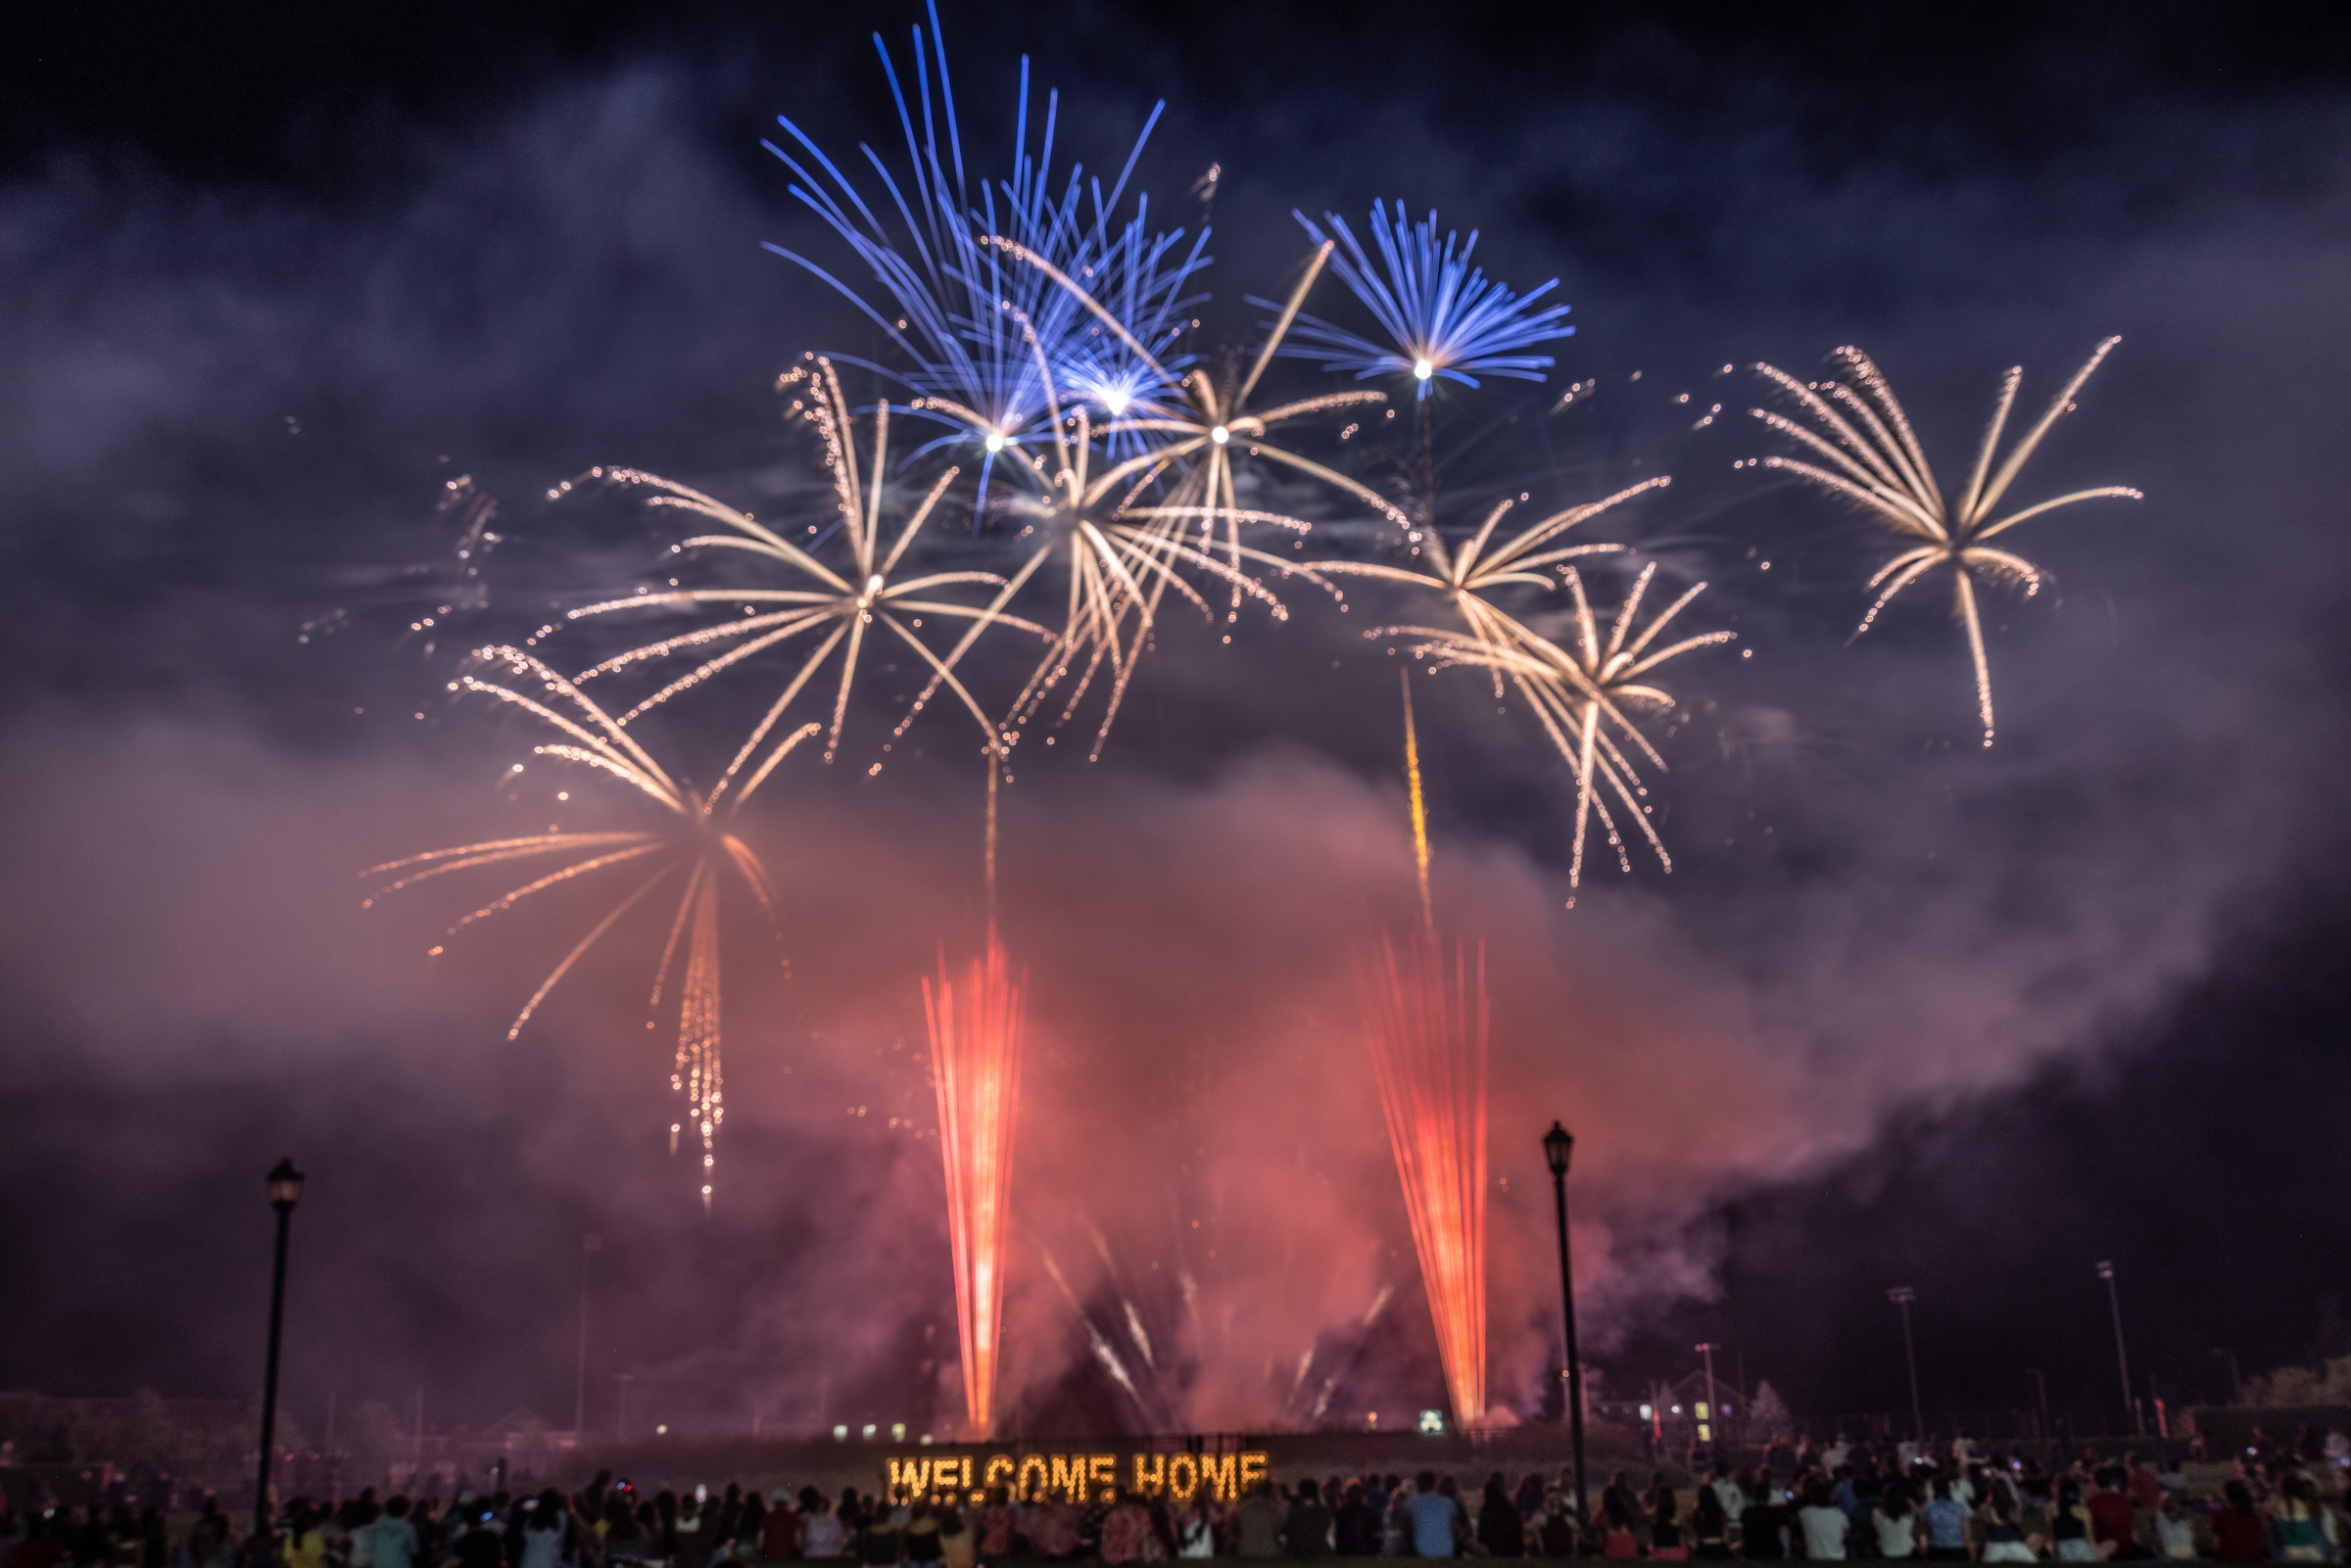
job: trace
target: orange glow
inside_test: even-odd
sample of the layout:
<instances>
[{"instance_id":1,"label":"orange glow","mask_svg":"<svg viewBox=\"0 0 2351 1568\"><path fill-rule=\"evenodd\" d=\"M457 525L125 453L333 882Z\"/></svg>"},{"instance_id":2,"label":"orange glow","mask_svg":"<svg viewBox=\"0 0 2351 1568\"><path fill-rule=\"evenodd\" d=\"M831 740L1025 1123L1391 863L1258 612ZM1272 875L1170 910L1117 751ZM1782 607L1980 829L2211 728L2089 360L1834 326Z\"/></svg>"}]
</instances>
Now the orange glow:
<instances>
[{"instance_id":1,"label":"orange glow","mask_svg":"<svg viewBox=\"0 0 2351 1568\"><path fill-rule=\"evenodd\" d=\"M956 1288L963 1374L970 1429L978 1436L989 1432L1000 1337L1014 1133L1020 1078L1026 975L1012 979L1003 947L991 923L984 953L967 966L960 981L950 978L942 946L938 978L922 982L931 1039Z\"/></svg>"},{"instance_id":2,"label":"orange glow","mask_svg":"<svg viewBox=\"0 0 2351 1568\"><path fill-rule=\"evenodd\" d=\"M1443 938L1426 927L1413 934L1401 956L1393 939L1383 934L1378 954L1360 978L1374 1076L1406 1202L1456 1421L1474 1426L1484 1413L1486 1376L1485 1222L1488 1024L1482 943L1472 956L1467 944L1456 943L1449 959Z\"/></svg>"}]
</instances>

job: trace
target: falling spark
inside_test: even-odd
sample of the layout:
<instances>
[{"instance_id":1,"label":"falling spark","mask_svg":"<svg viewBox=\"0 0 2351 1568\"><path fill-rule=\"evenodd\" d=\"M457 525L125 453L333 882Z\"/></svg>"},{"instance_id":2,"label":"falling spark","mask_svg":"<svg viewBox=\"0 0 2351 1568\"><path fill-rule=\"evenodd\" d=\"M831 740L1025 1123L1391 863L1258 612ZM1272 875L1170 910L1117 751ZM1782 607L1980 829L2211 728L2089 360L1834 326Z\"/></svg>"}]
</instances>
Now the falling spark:
<instances>
[{"instance_id":1,"label":"falling spark","mask_svg":"<svg viewBox=\"0 0 2351 1568\"><path fill-rule=\"evenodd\" d=\"M2022 366L2007 371L1969 479L1955 505L1947 502L1898 401L1875 363L1856 347L1840 348L1833 356L1843 379L1808 385L1766 363L1755 370L1792 397L1818 429L1759 407L1750 412L1820 460L1774 455L1759 459L1762 466L1786 471L1860 505L1896 534L1920 543L1890 560L1867 582L1877 595L1853 635L1865 634L1895 595L1939 565L1952 568L1956 614L1964 627L1973 662L1984 745L1993 744L1994 723L1991 682L1977 601L1976 580L2023 587L2027 598L2039 593L2040 569L2011 551L1988 546L1985 542L2037 515L2092 499L2143 499L2136 489L2115 485L2074 492L1989 520L2025 463L2120 339L2105 339L1994 470L1993 459L2021 383Z\"/></svg>"},{"instance_id":2,"label":"falling spark","mask_svg":"<svg viewBox=\"0 0 2351 1568\"><path fill-rule=\"evenodd\" d=\"M778 906L773 884L754 851L724 825L780 759L820 728L808 723L780 742L774 759L739 792L727 813L673 777L607 712L552 668L519 648L494 646L476 654L477 668L496 669L513 686L466 672L456 684L461 690L520 709L558 736L533 748L533 754L589 769L595 776L618 780L657 805L668 819L657 831L555 832L456 846L378 865L360 875L391 879L362 904L440 876L554 855L568 862L482 905L447 928L450 936L544 891L619 865L652 869L555 966L521 1009L507 1032L512 1041L563 977L626 914L663 882L682 875L683 882L648 1006L657 1014L672 967L684 950L672 1089L685 1097L702 1147L702 1198L707 1212L714 1189L715 1140L724 1116L722 1035L720 889L731 875L744 885L773 924ZM675 1154L678 1128L672 1125L671 1150Z\"/></svg>"},{"instance_id":3,"label":"falling spark","mask_svg":"<svg viewBox=\"0 0 2351 1568\"><path fill-rule=\"evenodd\" d=\"M1414 788L1416 864L1421 868L1424 918L1400 950L1391 934L1382 933L1378 954L1357 971L1371 1063L1411 1226L1456 1420L1462 1426L1476 1426L1486 1411L1485 1221L1488 1029L1483 949L1446 943L1427 915L1425 816L1419 805L1417 753L1411 727L1407 685L1407 767Z\"/></svg>"}]
</instances>

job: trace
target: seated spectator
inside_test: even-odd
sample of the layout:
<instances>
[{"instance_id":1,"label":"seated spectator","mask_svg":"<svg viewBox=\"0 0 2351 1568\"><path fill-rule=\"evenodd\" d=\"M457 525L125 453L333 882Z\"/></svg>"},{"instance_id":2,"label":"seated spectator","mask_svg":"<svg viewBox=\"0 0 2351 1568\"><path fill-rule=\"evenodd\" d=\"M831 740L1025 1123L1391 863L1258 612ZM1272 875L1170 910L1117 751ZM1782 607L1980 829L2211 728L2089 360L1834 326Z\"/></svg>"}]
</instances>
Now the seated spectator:
<instances>
[{"instance_id":1,"label":"seated spectator","mask_svg":"<svg viewBox=\"0 0 2351 1568\"><path fill-rule=\"evenodd\" d=\"M1524 1522L1519 1510L1506 1490L1504 1477L1498 1472L1491 1476L1484 1490L1476 1532L1477 1540L1487 1555L1517 1559L1525 1554Z\"/></svg>"},{"instance_id":2,"label":"seated spectator","mask_svg":"<svg viewBox=\"0 0 2351 1568\"><path fill-rule=\"evenodd\" d=\"M1287 1554L1293 1557L1318 1557L1331 1554L1332 1516L1322 1501L1318 1484L1311 1478L1301 1482L1282 1528L1282 1542Z\"/></svg>"},{"instance_id":3,"label":"seated spectator","mask_svg":"<svg viewBox=\"0 0 2351 1568\"><path fill-rule=\"evenodd\" d=\"M1456 1525L1458 1506L1452 1498L1439 1492L1435 1472L1424 1470L1416 1477L1414 1494L1405 1504L1412 1554L1422 1557L1450 1557L1456 1554L1458 1540Z\"/></svg>"},{"instance_id":4,"label":"seated spectator","mask_svg":"<svg viewBox=\"0 0 2351 1568\"><path fill-rule=\"evenodd\" d=\"M1686 1560L1689 1554L1683 1540L1676 1495L1670 1488L1660 1486L1654 1491L1651 1518L1651 1557L1655 1559L1679 1561Z\"/></svg>"},{"instance_id":5,"label":"seated spectator","mask_svg":"<svg viewBox=\"0 0 2351 1568\"><path fill-rule=\"evenodd\" d=\"M1776 1485L1768 1477L1760 1479L1739 1520L1742 1555L1751 1560L1784 1560L1788 1555L1788 1528L1791 1521L1791 1512Z\"/></svg>"},{"instance_id":6,"label":"seated spectator","mask_svg":"<svg viewBox=\"0 0 2351 1568\"><path fill-rule=\"evenodd\" d=\"M1350 1557L1378 1555L1382 1548L1382 1530L1380 1517L1369 1503L1363 1483L1349 1484L1333 1518L1334 1550L1338 1555Z\"/></svg>"},{"instance_id":7,"label":"seated spectator","mask_svg":"<svg viewBox=\"0 0 2351 1568\"><path fill-rule=\"evenodd\" d=\"M1967 1560L1972 1556L1968 1537L1970 1510L1965 1502L1953 1497L1950 1479L1939 1478L1933 1484L1933 1497L1920 1511L1927 1538L1926 1557L1935 1560Z\"/></svg>"},{"instance_id":8,"label":"seated spectator","mask_svg":"<svg viewBox=\"0 0 2351 1568\"><path fill-rule=\"evenodd\" d=\"M1721 1492L1711 1485L1699 1488L1691 1521L1690 1556L1703 1560L1728 1560L1731 1556L1731 1515L1724 1505Z\"/></svg>"},{"instance_id":9,"label":"seated spectator","mask_svg":"<svg viewBox=\"0 0 2351 1568\"><path fill-rule=\"evenodd\" d=\"M1846 1540L1849 1525L1847 1514L1834 1499L1834 1495L1824 1483L1816 1480L1807 1494L1803 1506L1798 1511L1797 1524L1801 1533L1805 1558L1812 1560L1846 1560Z\"/></svg>"},{"instance_id":10,"label":"seated spectator","mask_svg":"<svg viewBox=\"0 0 2351 1568\"><path fill-rule=\"evenodd\" d=\"M1271 1482L1259 1484L1235 1510L1234 1522L1236 1527L1235 1555L1246 1558L1271 1558L1282 1555L1281 1532L1286 1520L1285 1511L1275 1499Z\"/></svg>"}]
</instances>

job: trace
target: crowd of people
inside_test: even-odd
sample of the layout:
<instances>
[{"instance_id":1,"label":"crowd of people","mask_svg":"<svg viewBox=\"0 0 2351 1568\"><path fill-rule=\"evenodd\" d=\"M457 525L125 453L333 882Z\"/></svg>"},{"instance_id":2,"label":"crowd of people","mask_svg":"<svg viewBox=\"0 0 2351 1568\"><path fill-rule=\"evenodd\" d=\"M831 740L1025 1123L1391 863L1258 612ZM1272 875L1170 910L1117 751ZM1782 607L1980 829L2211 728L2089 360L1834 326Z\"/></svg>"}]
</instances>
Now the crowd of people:
<instances>
[{"instance_id":1,"label":"crowd of people","mask_svg":"<svg viewBox=\"0 0 2351 1568\"><path fill-rule=\"evenodd\" d=\"M0 1568L725 1568L799 1558L843 1559L862 1568L977 1568L1016 1560L1124 1564L1218 1557L1504 1557L1803 1560L1917 1558L2004 1562L2126 1559L2328 1560L2351 1554L2351 1492L2340 1457L2322 1451L2245 1452L2217 1489L2193 1489L2177 1465L2132 1454L2045 1467L2031 1455L1974 1453L1963 1444L1940 1457L1839 1441L1780 1468L1718 1465L1678 1489L1661 1470L1637 1486L1619 1469L1599 1486L1579 1520L1571 1473L1493 1476L1470 1490L1436 1472L1266 1481L1238 1499L1151 1497L1122 1491L1087 1499L1041 1492L1017 1500L999 1487L974 1502L845 1489L644 1491L604 1473L581 1491L378 1499L373 1489L330 1508L296 1497L279 1512L273 1541L251 1542L211 1497L184 1521L129 1504L0 1511Z\"/></svg>"}]
</instances>

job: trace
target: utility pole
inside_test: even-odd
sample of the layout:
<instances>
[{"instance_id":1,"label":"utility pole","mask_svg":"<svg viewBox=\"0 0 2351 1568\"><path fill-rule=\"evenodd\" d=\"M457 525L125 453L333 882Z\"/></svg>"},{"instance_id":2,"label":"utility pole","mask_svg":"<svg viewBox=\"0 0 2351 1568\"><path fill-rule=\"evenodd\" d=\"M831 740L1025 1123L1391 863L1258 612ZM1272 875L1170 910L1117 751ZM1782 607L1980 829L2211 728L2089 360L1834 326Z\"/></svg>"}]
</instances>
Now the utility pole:
<instances>
[{"instance_id":1,"label":"utility pole","mask_svg":"<svg viewBox=\"0 0 2351 1568\"><path fill-rule=\"evenodd\" d=\"M1913 1414L1913 1438L1923 1446L1926 1440L1910 1317L1910 1308L1915 1300L1915 1290L1909 1286L1890 1288L1886 1293L1888 1301L1896 1306L1900 1315Z\"/></svg>"},{"instance_id":2,"label":"utility pole","mask_svg":"<svg viewBox=\"0 0 2351 1568\"><path fill-rule=\"evenodd\" d=\"M2105 1282L2108 1288L2122 1391L2124 1396L2126 1418L2131 1421L2136 1434L2143 1437L2143 1420L2139 1417L2137 1402L2132 1392L2114 1265L2111 1260L2100 1260L2095 1266L2096 1275Z\"/></svg>"},{"instance_id":3,"label":"utility pole","mask_svg":"<svg viewBox=\"0 0 2351 1568\"><path fill-rule=\"evenodd\" d=\"M1721 1418L1712 1359L1713 1353L1721 1347L1712 1342L1703 1342L1693 1348L1703 1356L1706 1396L1705 1421L1703 1426L1702 1437L1710 1447L1718 1442L1721 1423Z\"/></svg>"},{"instance_id":4,"label":"utility pole","mask_svg":"<svg viewBox=\"0 0 2351 1568\"><path fill-rule=\"evenodd\" d=\"M588 1342L591 1265L594 1256L602 1249L600 1236L591 1233L582 1238L582 1283L579 1317L575 1389L575 1418L572 1430L575 1451L584 1439L585 1391L587 1378Z\"/></svg>"},{"instance_id":5,"label":"utility pole","mask_svg":"<svg viewBox=\"0 0 2351 1568\"><path fill-rule=\"evenodd\" d=\"M2040 1442L2048 1442L2049 1415L2045 1377L2043 1369L2029 1369L2025 1371L2036 1383L2039 1394L2039 1421L2038 1436Z\"/></svg>"}]
</instances>

